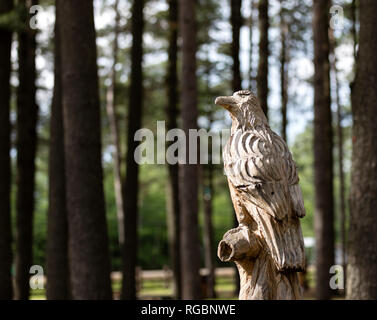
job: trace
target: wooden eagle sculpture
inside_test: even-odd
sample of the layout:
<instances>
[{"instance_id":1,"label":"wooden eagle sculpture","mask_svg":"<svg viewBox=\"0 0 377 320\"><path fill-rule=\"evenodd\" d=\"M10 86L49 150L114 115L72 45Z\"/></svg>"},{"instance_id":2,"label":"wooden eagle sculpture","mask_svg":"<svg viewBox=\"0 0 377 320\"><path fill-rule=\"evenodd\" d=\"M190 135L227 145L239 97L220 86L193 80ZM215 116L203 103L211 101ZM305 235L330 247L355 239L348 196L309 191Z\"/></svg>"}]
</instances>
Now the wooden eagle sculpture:
<instances>
[{"instance_id":1,"label":"wooden eagle sculpture","mask_svg":"<svg viewBox=\"0 0 377 320\"><path fill-rule=\"evenodd\" d=\"M218 247L218 256L223 261L235 261L240 275L240 289L239 298L248 300L273 299L300 299L302 292L297 272L305 270L305 255L303 238L299 218L305 217L305 210L297 172L297 168L285 141L269 127L267 120L255 96L252 92L245 90L236 92L231 96L218 97L215 102L229 111L232 121L231 136L223 151L224 170L227 177L231 196L239 225L237 228L229 230L224 236Z\"/></svg>"}]
</instances>

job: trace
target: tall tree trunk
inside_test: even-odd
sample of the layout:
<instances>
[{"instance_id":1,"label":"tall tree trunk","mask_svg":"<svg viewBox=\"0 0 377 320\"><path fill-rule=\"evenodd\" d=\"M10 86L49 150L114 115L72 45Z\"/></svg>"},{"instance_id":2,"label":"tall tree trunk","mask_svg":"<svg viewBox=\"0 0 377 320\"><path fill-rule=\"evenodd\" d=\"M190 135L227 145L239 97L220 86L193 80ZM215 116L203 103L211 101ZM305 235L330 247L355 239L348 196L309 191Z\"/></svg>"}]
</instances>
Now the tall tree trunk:
<instances>
[{"instance_id":1,"label":"tall tree trunk","mask_svg":"<svg viewBox=\"0 0 377 320\"><path fill-rule=\"evenodd\" d=\"M19 83L17 95L17 205L17 216L16 221L17 229L16 244L17 248L16 257L16 299L24 300L29 298L29 271L32 264L33 223L35 179L35 161L37 138L36 129L38 113L38 107L36 103L36 87L35 83L36 79L35 54L36 46L35 35L35 31L30 29L25 15L24 23L27 28L25 31L20 31L19 38L18 60L19 66ZM31 5L37 5L38 1L23 0L19 3L27 13Z\"/></svg>"},{"instance_id":2,"label":"tall tree trunk","mask_svg":"<svg viewBox=\"0 0 377 320\"><path fill-rule=\"evenodd\" d=\"M249 68L248 72L249 90L254 90L255 85L254 87L253 83L254 79L253 72L253 39L254 33L253 35L254 21L254 14L253 16L254 10L254 0L250 0L250 8L249 27Z\"/></svg>"},{"instance_id":3,"label":"tall tree trunk","mask_svg":"<svg viewBox=\"0 0 377 320\"><path fill-rule=\"evenodd\" d=\"M287 142L287 115L288 93L288 62L289 64L288 57L288 49L287 40L288 28L287 24L285 20L283 4L283 0L281 0L280 5L281 5L280 12L280 39L281 43L280 62L280 82L281 104L281 109L282 121L281 128L282 138Z\"/></svg>"},{"instance_id":4,"label":"tall tree trunk","mask_svg":"<svg viewBox=\"0 0 377 320\"><path fill-rule=\"evenodd\" d=\"M231 15L232 37L232 44L231 48L233 63L232 70L233 68L232 88L234 92L238 91L242 89L242 82L240 68L239 52L240 50L240 29L242 25L241 4L241 0L231 0ZM234 265L235 273L235 294L238 295L240 288L240 282L238 270L236 265ZM238 227L238 221L235 213L233 210L234 223L234 227Z\"/></svg>"},{"instance_id":5,"label":"tall tree trunk","mask_svg":"<svg viewBox=\"0 0 377 320\"><path fill-rule=\"evenodd\" d=\"M213 250L214 247L212 214L213 210L213 173L214 167L213 162L212 145L215 143L212 138L208 145L209 161L207 165L201 164L199 168L202 188L203 202L204 228L203 227L204 257L205 267L208 272L206 276L206 287L205 298L216 298L215 286L216 282L215 275L214 257L215 257ZM211 70L210 52L207 49L206 54L206 74L205 83L207 92L210 92L211 88L210 86ZM206 128L208 132L211 130L213 122L213 110L212 108L207 112L207 116L209 123L208 127Z\"/></svg>"},{"instance_id":6,"label":"tall tree trunk","mask_svg":"<svg viewBox=\"0 0 377 320\"><path fill-rule=\"evenodd\" d=\"M169 179L168 184L168 217L169 239L169 245L171 265L173 271L174 291L174 297L181 300L182 289L180 263L180 239L179 234L180 216L179 193L179 179L178 164L172 165L168 164ZM177 128L178 106L178 76L177 71L178 41L178 0L169 0L169 39L168 60L167 75L166 79L168 102L166 111L167 123L167 131ZM168 146L174 142L169 142Z\"/></svg>"},{"instance_id":7,"label":"tall tree trunk","mask_svg":"<svg viewBox=\"0 0 377 320\"><path fill-rule=\"evenodd\" d=\"M11 95L10 84L11 58L12 32L6 29L0 28L0 85L1 89L0 94L0 184L0 259L0 300L11 300L13 295L12 288L11 270L12 262L12 253L11 244L12 240L11 227L10 198L11 165L10 158L10 99ZM0 3L0 15L10 12L13 8L13 0L5 0Z\"/></svg>"},{"instance_id":8,"label":"tall tree trunk","mask_svg":"<svg viewBox=\"0 0 377 320\"><path fill-rule=\"evenodd\" d=\"M334 263L334 220L333 197L333 147L330 82L328 22L329 0L315 0L313 7L314 12L313 23L314 47L314 63L315 67L314 84L314 164L315 186L315 223L316 245L316 297L319 299L329 299L331 296L331 289L329 285L330 275L330 268Z\"/></svg>"},{"instance_id":9,"label":"tall tree trunk","mask_svg":"<svg viewBox=\"0 0 377 320\"><path fill-rule=\"evenodd\" d=\"M54 89L51 110L50 133L49 170L49 199L48 220L47 243L47 299L52 300L61 300L69 298L69 272L68 249L68 225L66 201L66 189L65 172L64 149L63 110L62 94L61 71L61 63L59 26L60 22L59 17L59 13L56 12L54 47ZM56 7L56 11L58 11L60 7Z\"/></svg>"},{"instance_id":10,"label":"tall tree trunk","mask_svg":"<svg viewBox=\"0 0 377 320\"><path fill-rule=\"evenodd\" d=\"M179 171L180 205L181 217L180 221L181 255L182 293L182 299L198 299L201 297L199 268L200 270L200 251L198 217L198 164L189 164L189 156L190 150L188 150L186 157L186 164L182 164ZM197 101L196 57L197 42L196 15L195 0L181 0L179 8L180 31L182 38L182 81L181 94L182 116L183 129L188 140L189 134L189 129L197 129L197 118L198 114Z\"/></svg>"},{"instance_id":11,"label":"tall tree trunk","mask_svg":"<svg viewBox=\"0 0 377 320\"><path fill-rule=\"evenodd\" d=\"M241 4L241 0L231 0L231 15L232 37L232 43L231 48L233 63L233 78L232 83L233 91L241 90L242 85L240 69L239 50L240 52L240 28L242 27Z\"/></svg>"},{"instance_id":12,"label":"tall tree trunk","mask_svg":"<svg viewBox=\"0 0 377 320\"><path fill-rule=\"evenodd\" d=\"M268 0L259 0L258 6L259 20L259 32L260 36L259 49L259 58L257 78L257 95L263 111L267 117L268 113L268 64L269 48L268 31L269 27L268 6Z\"/></svg>"},{"instance_id":13,"label":"tall tree trunk","mask_svg":"<svg viewBox=\"0 0 377 320\"><path fill-rule=\"evenodd\" d=\"M339 200L340 204L339 213L339 222L341 249L342 254L341 259L341 263L343 267L344 275L345 277L346 267L346 224L345 226L346 218L346 211L345 188L345 181L343 165L344 152L343 149L343 141L342 114L342 108L340 100L340 88L338 76L337 63L337 59L335 50L336 48L336 40L331 29L330 34L331 65L331 68L334 76L335 84L335 94L337 110L336 111L336 132L337 138L338 160L339 190Z\"/></svg>"},{"instance_id":14,"label":"tall tree trunk","mask_svg":"<svg viewBox=\"0 0 377 320\"><path fill-rule=\"evenodd\" d=\"M120 248L122 248L124 241L124 210L122 194L121 160L120 143L118 121L116 113L115 97L116 91L116 65L118 61L118 48L119 28L120 18L118 6L120 0L116 0L114 4L114 11L116 16L115 20L113 50L113 59L110 77L111 83L107 91L106 100L106 108L110 127L112 142L114 148L113 155L114 177L114 186L116 203L118 224L118 236Z\"/></svg>"},{"instance_id":15,"label":"tall tree trunk","mask_svg":"<svg viewBox=\"0 0 377 320\"><path fill-rule=\"evenodd\" d=\"M138 179L139 167L134 158L134 153L138 143L134 138L135 132L141 128L142 120L143 94L142 60L143 54L143 45L142 47L144 20L143 16L144 0L134 0L132 10L132 27L131 72L131 81L129 95L128 137L128 146L126 162L126 175L124 187L124 229L125 235L123 251L123 264L122 299L136 299L136 293L135 270L137 263L137 254L138 234L137 230L138 222L138 201L139 183Z\"/></svg>"},{"instance_id":16,"label":"tall tree trunk","mask_svg":"<svg viewBox=\"0 0 377 320\"><path fill-rule=\"evenodd\" d=\"M357 56L357 35L356 26L357 20L356 11L357 9L356 0L352 0L351 6L351 10L352 24L351 30L353 41L353 50L354 60L356 64Z\"/></svg>"},{"instance_id":17,"label":"tall tree trunk","mask_svg":"<svg viewBox=\"0 0 377 320\"><path fill-rule=\"evenodd\" d=\"M59 21L65 21L59 25L61 56L63 105L64 141L66 176L66 189L69 236L70 271L72 290L72 298L77 299L111 299L110 266L103 184L103 175L101 163L101 141L100 112L96 56L96 38L94 26L93 5L92 0L83 0L78 2L74 0L57 0Z\"/></svg>"},{"instance_id":18,"label":"tall tree trunk","mask_svg":"<svg viewBox=\"0 0 377 320\"><path fill-rule=\"evenodd\" d=\"M213 165L211 162L207 165L202 165L202 181L203 191L204 225L204 240L205 266L208 271L207 279L206 294L206 298L216 298L215 287L215 270L213 258L213 249L214 247L213 240L212 205L214 191L213 186ZM211 146L208 147L212 148Z\"/></svg>"},{"instance_id":19,"label":"tall tree trunk","mask_svg":"<svg viewBox=\"0 0 377 320\"><path fill-rule=\"evenodd\" d=\"M350 203L351 207L350 214L347 280L347 299L377 299L377 245L377 222L376 218L377 198L377 169L376 165L377 151L376 147L377 135L376 117L377 107L377 93L371 86L377 80L377 62L375 58L377 47L377 35L375 21L377 14L377 2L370 0L360 0L360 23L359 46L355 83L352 89L353 137L352 171Z\"/></svg>"}]
</instances>

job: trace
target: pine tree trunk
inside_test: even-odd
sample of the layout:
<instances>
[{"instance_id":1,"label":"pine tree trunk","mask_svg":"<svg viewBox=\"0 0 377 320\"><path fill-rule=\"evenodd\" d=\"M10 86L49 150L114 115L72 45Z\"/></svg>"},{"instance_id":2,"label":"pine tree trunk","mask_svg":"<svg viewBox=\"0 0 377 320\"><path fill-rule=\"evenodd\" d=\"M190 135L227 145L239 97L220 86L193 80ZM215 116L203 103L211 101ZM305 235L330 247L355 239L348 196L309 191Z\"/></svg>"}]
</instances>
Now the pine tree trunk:
<instances>
[{"instance_id":1,"label":"pine tree trunk","mask_svg":"<svg viewBox=\"0 0 377 320\"><path fill-rule=\"evenodd\" d=\"M123 266L122 299L136 299L136 290L135 269L137 265L137 253L138 235L137 231L138 221L138 201L139 183L138 179L139 167L134 158L134 153L138 143L134 138L135 132L141 128L142 121L143 91L142 63L143 49L142 43L144 22L143 16L144 0L133 0L131 30L132 28L131 71L131 80L129 96L128 138L128 146L126 162L126 174L124 188L124 228L125 236L123 252Z\"/></svg>"},{"instance_id":2,"label":"pine tree trunk","mask_svg":"<svg viewBox=\"0 0 377 320\"><path fill-rule=\"evenodd\" d=\"M337 138L338 160L339 190L339 200L340 204L339 209L339 228L340 232L341 254L341 265L343 266L344 276L346 271L346 210L345 189L344 164L343 157L344 159L343 142L342 113L342 108L340 100L340 88L338 76L337 63L337 59L335 50L336 48L336 41L333 33L331 29L330 34L330 50L332 58L331 61L331 68L334 76L336 101L337 110L336 111L336 132Z\"/></svg>"},{"instance_id":3,"label":"pine tree trunk","mask_svg":"<svg viewBox=\"0 0 377 320\"><path fill-rule=\"evenodd\" d=\"M103 185L103 176L101 162L101 138L99 94L96 58L96 48L93 9L93 2L89 0L76 1L72 0L57 0L59 20L65 22L60 24L59 32L61 44L64 140L67 200L69 236L70 272L71 277L72 295L73 299L111 299L110 268Z\"/></svg>"},{"instance_id":4,"label":"pine tree trunk","mask_svg":"<svg viewBox=\"0 0 377 320\"><path fill-rule=\"evenodd\" d=\"M202 166L202 178L203 182L202 184L203 188L204 228L203 232L204 236L204 240L205 266L208 271L206 287L207 290L206 295L206 299L212 299L216 297L215 288L215 270L213 258L213 252L214 245L213 240L212 205L214 191L213 188L213 167L212 163L207 164L209 165Z\"/></svg>"},{"instance_id":5,"label":"pine tree trunk","mask_svg":"<svg viewBox=\"0 0 377 320\"><path fill-rule=\"evenodd\" d=\"M314 84L314 158L315 192L315 223L316 245L316 295L317 299L329 299L331 296L331 289L329 285L330 277L330 268L334 263L334 227L333 182L333 147L330 82L328 22L329 0L315 0L313 7L314 12L313 23L314 47L314 63L315 67Z\"/></svg>"},{"instance_id":6,"label":"pine tree trunk","mask_svg":"<svg viewBox=\"0 0 377 320\"><path fill-rule=\"evenodd\" d=\"M232 87L234 92L242 89L242 85L240 69L239 50L240 52L240 29L242 25L241 6L241 0L231 0L231 15L232 37L232 43L231 48L233 63L232 67L233 69L233 74Z\"/></svg>"},{"instance_id":7,"label":"pine tree trunk","mask_svg":"<svg viewBox=\"0 0 377 320\"><path fill-rule=\"evenodd\" d=\"M199 272L200 266L200 249L198 219L198 164L188 164L190 150L187 150L186 164L181 164L179 172L180 204L181 217L180 222L182 293L182 299L198 299L201 297L200 278ZM180 2L180 6L179 10L180 14L180 30L182 38L182 77L181 96L183 129L186 135L186 141L189 136L189 129L197 129L197 118L198 114L197 101L196 57L197 42L196 41L196 15L195 0L186 0Z\"/></svg>"},{"instance_id":8,"label":"pine tree trunk","mask_svg":"<svg viewBox=\"0 0 377 320\"><path fill-rule=\"evenodd\" d=\"M282 4L284 3L281 0L280 17L280 38L281 42L280 65L280 82L281 104L281 112L282 118L281 131L282 137L287 143L287 116L288 94L288 62L287 55L288 57L287 39L288 27L285 20Z\"/></svg>"},{"instance_id":9,"label":"pine tree trunk","mask_svg":"<svg viewBox=\"0 0 377 320\"><path fill-rule=\"evenodd\" d=\"M11 245L12 241L11 226L10 197L11 166L10 157L10 103L11 91L10 87L11 55L12 32L6 29L0 28L0 89L0 159L0 215L0 300L11 300L13 295L11 274L12 258L12 252ZM10 12L13 8L13 0L7 0L0 3L0 15Z\"/></svg>"},{"instance_id":10,"label":"pine tree trunk","mask_svg":"<svg viewBox=\"0 0 377 320\"><path fill-rule=\"evenodd\" d=\"M182 286L181 281L180 258L180 239L179 234L180 216L179 193L179 179L178 164L172 165L168 164L169 179L168 182L168 210L169 246L171 265L173 271L174 291L174 298L181 299ZM166 111L167 123L167 131L177 128L178 106L178 76L177 71L178 41L178 0L169 0L169 42L168 57L167 78L166 78L168 102ZM170 142L167 147L172 143Z\"/></svg>"},{"instance_id":11,"label":"pine tree trunk","mask_svg":"<svg viewBox=\"0 0 377 320\"><path fill-rule=\"evenodd\" d=\"M376 218L377 198L377 167L376 163L377 155L376 143L377 139L376 113L377 109L377 93L372 84L376 84L377 74L377 61L375 56L377 48L377 36L375 20L377 13L377 2L370 0L360 0L360 22L359 49L356 70L356 77L352 92L353 137L352 169L350 203L351 208L349 235L347 281L347 299L377 299L377 222Z\"/></svg>"},{"instance_id":12,"label":"pine tree trunk","mask_svg":"<svg viewBox=\"0 0 377 320\"><path fill-rule=\"evenodd\" d=\"M118 8L119 0L116 0L114 6L114 11L116 16L115 21L113 51L113 60L110 77L111 83L107 91L106 102L106 109L110 127L112 143L114 148L113 156L114 176L114 187L117 211L118 229L118 234L119 244L122 249L124 242L124 210L122 194L121 160L120 143L118 121L116 113L115 97L116 91L116 65L118 61L118 47L119 29L120 17Z\"/></svg>"},{"instance_id":13,"label":"pine tree trunk","mask_svg":"<svg viewBox=\"0 0 377 320\"><path fill-rule=\"evenodd\" d=\"M357 22L356 13L357 8L356 4L356 0L352 0L351 5L351 9L352 25L351 30L353 41L353 50L354 60L356 64L357 56L357 44L358 46L357 39L357 35L356 26Z\"/></svg>"},{"instance_id":14,"label":"pine tree trunk","mask_svg":"<svg viewBox=\"0 0 377 320\"><path fill-rule=\"evenodd\" d=\"M37 138L36 129L38 113L38 107L36 103L36 87L35 83L36 79L35 54L36 46L35 35L35 31L30 29L25 17L24 23L28 26L27 30L19 32L19 46L18 50L19 76L19 84L17 94L17 205L17 211L16 224L17 228L16 243L17 250L16 255L16 299L25 300L29 298L29 271L32 264L33 222L35 182L35 161ZM31 5L36 5L38 1L26 1L19 2L28 13Z\"/></svg>"},{"instance_id":15,"label":"pine tree trunk","mask_svg":"<svg viewBox=\"0 0 377 320\"><path fill-rule=\"evenodd\" d=\"M257 93L258 99L265 114L268 115L268 64L269 48L268 31L269 27L268 6L268 0L259 0L258 6L259 20L259 31L260 35L259 50L259 58L257 78Z\"/></svg>"},{"instance_id":16,"label":"pine tree trunk","mask_svg":"<svg viewBox=\"0 0 377 320\"><path fill-rule=\"evenodd\" d=\"M54 89L51 110L50 133L49 170L49 199L48 220L47 243L47 299L52 300L63 300L69 298L69 277L68 244L68 227L66 201L66 191L65 172L64 149L63 110L62 96L60 40L59 31L59 15L57 12L55 24L54 53ZM59 10L58 6L55 10Z\"/></svg>"},{"instance_id":17,"label":"pine tree trunk","mask_svg":"<svg viewBox=\"0 0 377 320\"><path fill-rule=\"evenodd\" d=\"M233 63L232 67L233 71L232 85L233 93L242 89L242 82L240 68L239 52L240 48L240 29L242 25L241 6L241 0L231 0L231 15L232 37L232 47L231 45ZM240 290L240 280L238 270L236 265L234 265L235 273L235 294L238 295ZM234 223L234 227L238 227L238 221L235 213L233 210Z\"/></svg>"},{"instance_id":18,"label":"pine tree trunk","mask_svg":"<svg viewBox=\"0 0 377 320\"><path fill-rule=\"evenodd\" d=\"M254 21L254 0L250 0L250 7L249 28L249 68L248 73L249 89L250 91L254 90L255 87L254 82L255 78L253 74L253 48L254 50L253 43L253 39L254 33L253 35Z\"/></svg>"}]
</instances>

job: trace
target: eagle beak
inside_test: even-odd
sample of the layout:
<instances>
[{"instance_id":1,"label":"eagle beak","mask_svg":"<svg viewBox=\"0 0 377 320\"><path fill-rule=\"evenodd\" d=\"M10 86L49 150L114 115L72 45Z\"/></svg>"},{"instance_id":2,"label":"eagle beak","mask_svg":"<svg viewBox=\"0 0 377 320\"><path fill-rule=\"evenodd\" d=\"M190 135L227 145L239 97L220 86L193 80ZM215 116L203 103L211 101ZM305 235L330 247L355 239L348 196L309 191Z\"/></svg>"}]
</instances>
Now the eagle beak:
<instances>
[{"instance_id":1,"label":"eagle beak","mask_svg":"<svg viewBox=\"0 0 377 320\"><path fill-rule=\"evenodd\" d=\"M236 99L232 96L219 96L221 97L217 97L215 101L215 104L220 106L226 109L230 112L234 112L237 107L237 104Z\"/></svg>"}]
</instances>

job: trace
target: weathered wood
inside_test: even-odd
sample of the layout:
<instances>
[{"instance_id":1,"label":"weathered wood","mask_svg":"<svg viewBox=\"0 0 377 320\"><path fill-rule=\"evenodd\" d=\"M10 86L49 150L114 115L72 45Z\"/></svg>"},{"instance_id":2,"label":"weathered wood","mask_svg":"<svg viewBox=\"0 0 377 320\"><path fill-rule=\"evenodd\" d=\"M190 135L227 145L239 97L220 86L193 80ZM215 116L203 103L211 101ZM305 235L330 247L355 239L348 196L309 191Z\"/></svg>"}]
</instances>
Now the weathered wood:
<instances>
[{"instance_id":1,"label":"weathered wood","mask_svg":"<svg viewBox=\"0 0 377 320\"><path fill-rule=\"evenodd\" d=\"M229 187L239 226L228 231L224 236L218 247L218 256L223 261L235 261L240 275L240 291L239 298L248 300L261 299L297 299L301 297L301 288L297 273L305 269L305 256L304 245L299 218L306 216L296 167L286 143L283 139L270 129L266 118L254 94L249 91L237 91L233 96L217 98L215 102L229 111L232 119L231 137L224 149L223 156L225 172L227 176Z\"/></svg>"}]
</instances>

